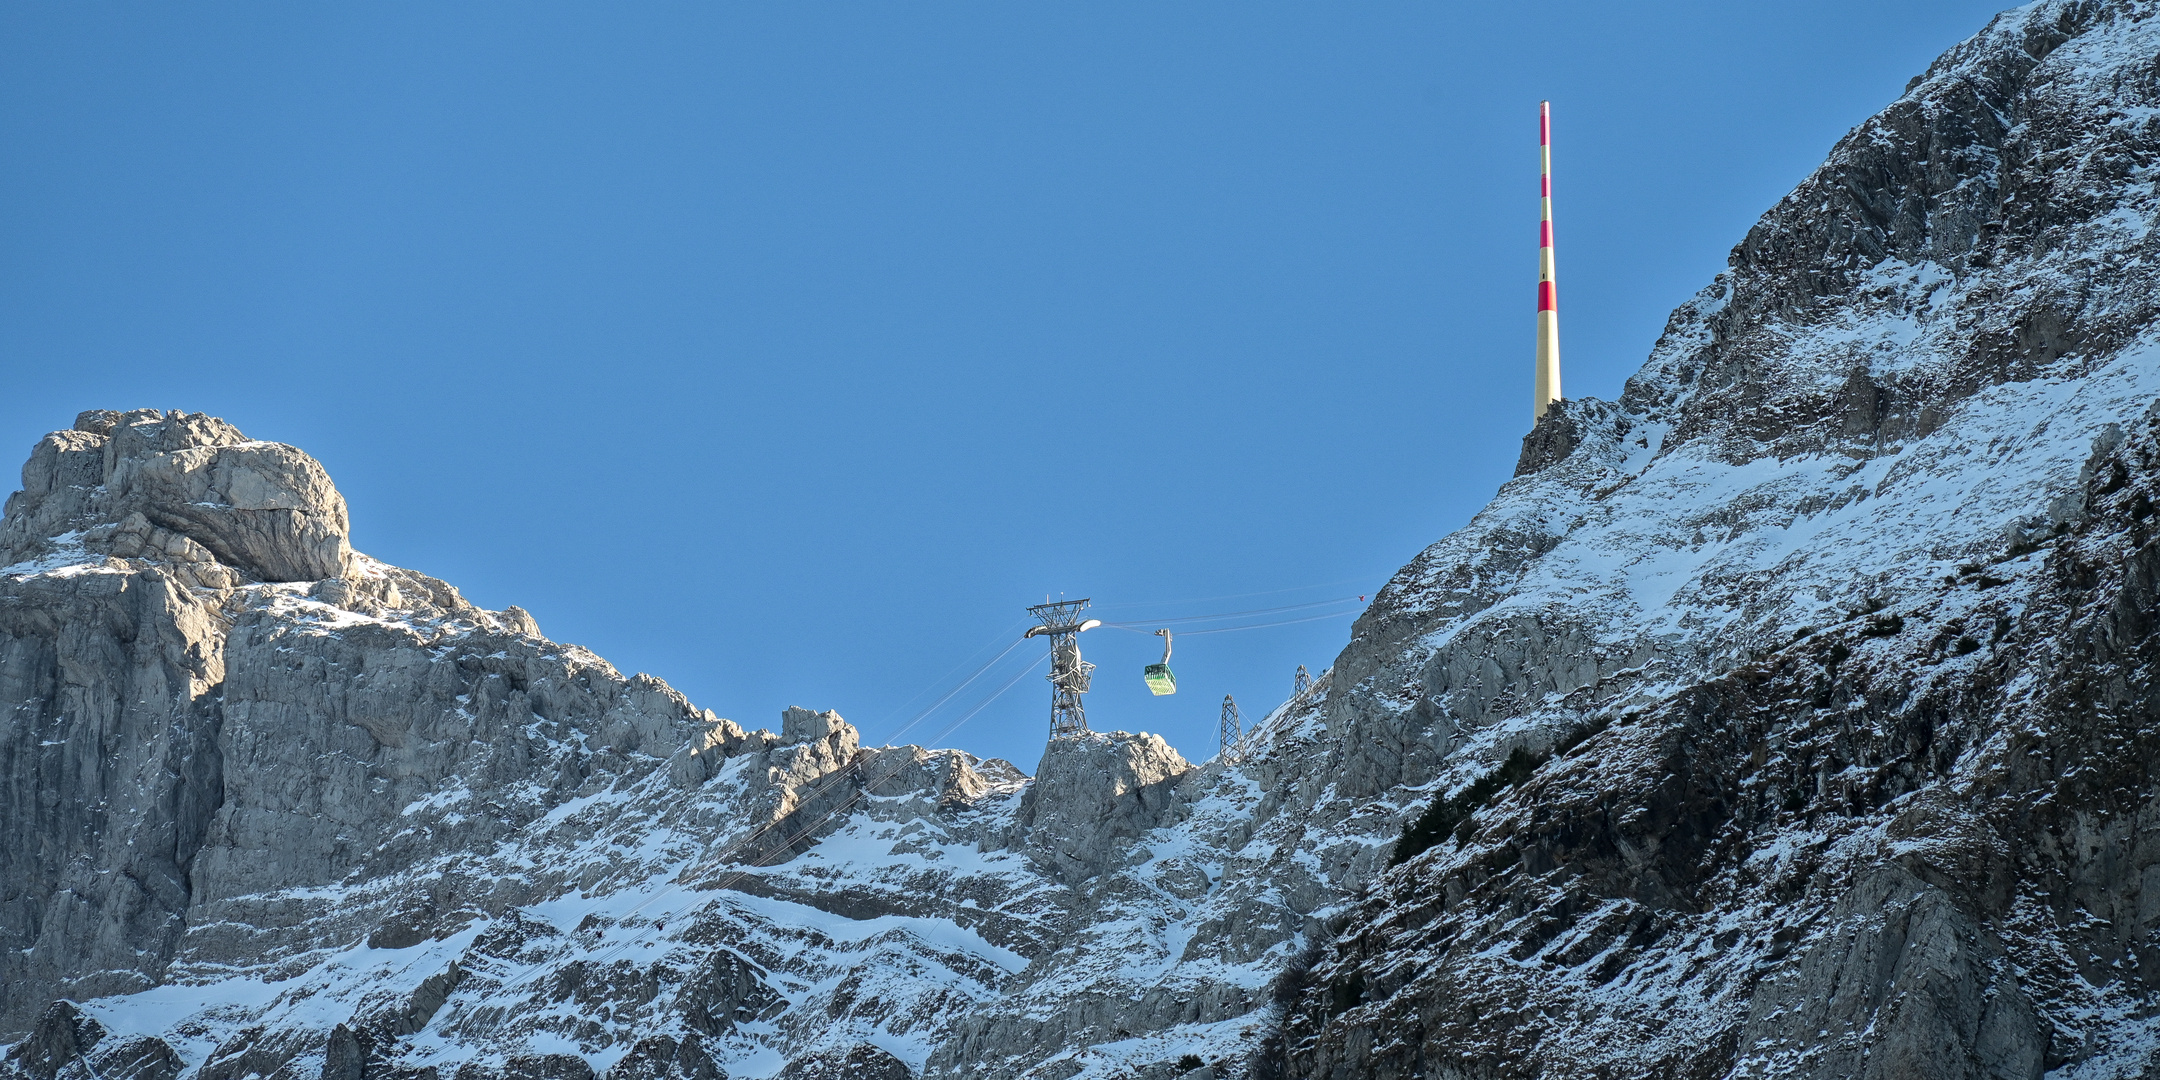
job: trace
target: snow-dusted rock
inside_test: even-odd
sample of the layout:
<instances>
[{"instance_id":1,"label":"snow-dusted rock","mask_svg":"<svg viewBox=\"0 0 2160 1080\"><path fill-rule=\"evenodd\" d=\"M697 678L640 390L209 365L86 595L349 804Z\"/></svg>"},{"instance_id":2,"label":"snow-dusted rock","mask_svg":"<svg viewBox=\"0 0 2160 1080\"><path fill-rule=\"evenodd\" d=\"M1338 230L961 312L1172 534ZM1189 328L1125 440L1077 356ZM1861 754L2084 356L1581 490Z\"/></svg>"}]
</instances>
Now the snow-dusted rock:
<instances>
[{"instance_id":1,"label":"snow-dusted rock","mask_svg":"<svg viewBox=\"0 0 2160 1080\"><path fill-rule=\"evenodd\" d=\"M1069 885L1099 876L1132 848L1139 837L1163 822L1174 801L1174 781L1192 767L1158 735L1086 732L1050 742L1034 781L1022 795L1015 822L1014 842L1058 880Z\"/></svg>"},{"instance_id":2,"label":"snow-dusted rock","mask_svg":"<svg viewBox=\"0 0 2160 1080\"><path fill-rule=\"evenodd\" d=\"M320 465L305 453L281 444L249 441L228 423L202 415L140 410L123 413L96 411L81 414L73 430L53 433L38 445L24 471L24 488L10 499L0 533L0 558L11 564L36 556L64 534L95 550L120 555L169 554L185 563L216 563L254 581L312 581L346 574L351 557L345 504Z\"/></svg>"}]
</instances>

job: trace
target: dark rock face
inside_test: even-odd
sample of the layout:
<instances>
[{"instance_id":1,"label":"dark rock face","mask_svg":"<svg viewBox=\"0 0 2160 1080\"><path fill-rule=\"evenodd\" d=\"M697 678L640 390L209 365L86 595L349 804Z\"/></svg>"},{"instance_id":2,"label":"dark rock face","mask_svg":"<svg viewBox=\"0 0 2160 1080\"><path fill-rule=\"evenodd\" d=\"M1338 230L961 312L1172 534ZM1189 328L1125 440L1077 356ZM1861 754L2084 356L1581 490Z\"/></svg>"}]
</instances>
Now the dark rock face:
<instances>
[{"instance_id":1,"label":"dark rock face","mask_svg":"<svg viewBox=\"0 0 2160 1080\"><path fill-rule=\"evenodd\" d=\"M505 1062L502 1071L503 1080L594 1080L594 1071L582 1057L564 1054L515 1055Z\"/></svg>"},{"instance_id":2,"label":"dark rock face","mask_svg":"<svg viewBox=\"0 0 2160 1080\"><path fill-rule=\"evenodd\" d=\"M804 1057L789 1063L778 1075L783 1080L908 1080L913 1075L906 1063L880 1048L866 1044L859 1044L844 1051L829 1051Z\"/></svg>"},{"instance_id":3,"label":"dark rock face","mask_svg":"<svg viewBox=\"0 0 2160 1080\"><path fill-rule=\"evenodd\" d=\"M1588 399L1576 400L1559 400L1551 403L1545 416L1526 434L1514 475L1520 477L1534 474L1565 459L1588 440L1599 437L1610 439L1624 438L1629 432L1632 423L1609 403Z\"/></svg>"},{"instance_id":4,"label":"dark rock face","mask_svg":"<svg viewBox=\"0 0 2160 1080\"><path fill-rule=\"evenodd\" d=\"M186 1068L185 1061L161 1038L143 1036L120 1041L110 1049L101 1049L96 1056L99 1080L174 1080Z\"/></svg>"},{"instance_id":5,"label":"dark rock face","mask_svg":"<svg viewBox=\"0 0 2160 1080\"><path fill-rule=\"evenodd\" d=\"M11 1047L0 1067L0 1076L38 1080L108 1080L174 1080L186 1065L166 1042L154 1037L114 1037L71 1001L53 1002L40 1016L29 1035Z\"/></svg>"},{"instance_id":6,"label":"dark rock face","mask_svg":"<svg viewBox=\"0 0 2160 1080\"><path fill-rule=\"evenodd\" d=\"M84 1016L73 1003L58 1000L45 1010L28 1038L15 1045L7 1056L7 1062L38 1080L52 1080L61 1070L83 1058L104 1035L103 1029L93 1020Z\"/></svg>"},{"instance_id":7,"label":"dark rock face","mask_svg":"<svg viewBox=\"0 0 2160 1080\"><path fill-rule=\"evenodd\" d=\"M2160 585L2160 420L2095 460L2086 523L2021 557L2045 585L2017 616L1944 625L1936 634L1879 635L1883 623L1855 618L1603 732L1479 819L1461 848L1442 847L1392 872L1351 916L1317 967L1290 1023L1291 1075L1438 1076L1443 1065L1472 1075L1529 1076L1598 1068L1678 1076L1772 1075L1900 1077L2037 1077L2108 1034L2072 1019L2100 1002L2145 1000L2157 975L2160 800L2160 639L2153 615ZM1936 583L1945 600L1979 590L1985 570ZM1960 661L1957 642L1970 629L1992 640ZM1655 1011L1650 987L1671 990L1678 1002ZM1595 1051L1573 1035L1606 1029Z\"/></svg>"},{"instance_id":8,"label":"dark rock face","mask_svg":"<svg viewBox=\"0 0 2160 1080\"><path fill-rule=\"evenodd\" d=\"M704 1049L700 1035L690 1033L679 1040L671 1036L657 1035L640 1040L607 1074L609 1080L725 1080L725 1074L718 1069Z\"/></svg>"},{"instance_id":9,"label":"dark rock face","mask_svg":"<svg viewBox=\"0 0 2160 1080\"><path fill-rule=\"evenodd\" d=\"M702 970L686 983L677 998L685 1023L697 1032L710 1036L724 1035L742 1023L768 1016L783 1003L781 997L767 984L755 966L734 952L721 950L710 955Z\"/></svg>"},{"instance_id":10,"label":"dark rock face","mask_svg":"<svg viewBox=\"0 0 2160 1080\"><path fill-rule=\"evenodd\" d=\"M1581 443L1580 433L1568 414L1565 399L1551 403L1545 416L1539 419L1531 431L1524 436L1522 449L1514 473L1517 477L1531 474L1566 458Z\"/></svg>"}]
</instances>

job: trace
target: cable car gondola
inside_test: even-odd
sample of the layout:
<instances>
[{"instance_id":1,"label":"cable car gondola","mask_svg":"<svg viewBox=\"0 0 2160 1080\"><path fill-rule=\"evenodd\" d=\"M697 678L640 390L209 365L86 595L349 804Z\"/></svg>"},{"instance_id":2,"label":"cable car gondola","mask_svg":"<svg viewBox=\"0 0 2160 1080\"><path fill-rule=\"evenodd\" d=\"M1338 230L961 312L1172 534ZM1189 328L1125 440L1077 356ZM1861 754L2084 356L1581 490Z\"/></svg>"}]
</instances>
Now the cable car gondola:
<instances>
[{"instance_id":1,"label":"cable car gondola","mask_svg":"<svg viewBox=\"0 0 2160 1080\"><path fill-rule=\"evenodd\" d=\"M1171 653L1171 631L1167 629L1157 629L1156 634L1164 638L1165 646L1162 662L1147 665L1144 672L1144 678L1151 692L1157 696L1171 695L1176 693L1176 679L1168 664Z\"/></svg>"}]
</instances>

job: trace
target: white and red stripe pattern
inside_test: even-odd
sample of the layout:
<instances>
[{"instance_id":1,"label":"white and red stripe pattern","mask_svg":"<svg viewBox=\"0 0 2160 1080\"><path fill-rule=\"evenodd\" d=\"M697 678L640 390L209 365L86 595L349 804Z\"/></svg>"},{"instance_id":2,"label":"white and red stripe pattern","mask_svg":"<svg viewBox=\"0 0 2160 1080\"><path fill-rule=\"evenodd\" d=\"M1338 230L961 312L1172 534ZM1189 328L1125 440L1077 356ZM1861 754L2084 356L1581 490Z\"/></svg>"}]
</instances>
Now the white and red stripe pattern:
<instances>
[{"instance_id":1,"label":"white and red stripe pattern","mask_svg":"<svg viewBox=\"0 0 2160 1080\"><path fill-rule=\"evenodd\" d=\"M1559 362L1552 221L1550 137L1550 103L1541 101L1540 120L1541 183L1540 271L1537 319L1537 351L1534 394L1534 421L1542 419L1551 403L1562 397Z\"/></svg>"}]
</instances>

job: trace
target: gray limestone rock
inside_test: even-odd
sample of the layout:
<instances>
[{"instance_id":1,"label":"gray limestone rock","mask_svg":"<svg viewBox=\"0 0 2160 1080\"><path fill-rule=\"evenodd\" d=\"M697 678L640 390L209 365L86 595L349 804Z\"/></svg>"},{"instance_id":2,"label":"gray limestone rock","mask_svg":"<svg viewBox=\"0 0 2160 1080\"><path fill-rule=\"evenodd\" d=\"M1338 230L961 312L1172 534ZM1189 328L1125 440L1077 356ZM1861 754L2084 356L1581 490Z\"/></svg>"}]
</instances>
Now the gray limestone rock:
<instances>
[{"instance_id":1,"label":"gray limestone rock","mask_svg":"<svg viewBox=\"0 0 2160 1080\"><path fill-rule=\"evenodd\" d=\"M1084 732L1050 741L1035 779L1022 796L1014 825L1013 846L1028 853L1058 880L1071 885L1100 875L1122 861L1123 853L1142 835L1162 823L1173 804L1175 782L1192 767L1158 735Z\"/></svg>"},{"instance_id":2,"label":"gray limestone rock","mask_svg":"<svg viewBox=\"0 0 2160 1080\"><path fill-rule=\"evenodd\" d=\"M0 691L13 719L0 733L1 798L15 842L0 843L0 936L18 944L0 951L0 1030L22 1030L55 995L91 996L142 988L165 976L185 937L191 964L255 963L367 938L386 948L439 939L480 914L452 896L330 903L287 893L386 876L450 848L482 849L558 802L604 788L689 744L724 757L740 730L693 709L659 679L622 677L590 654L546 641L523 612L481 613L440 582L349 553L342 501L314 461L292 448L248 441L228 425L196 414L96 413L40 442L0 530L17 572L0 576ZM592 749L565 755L564 736Z\"/></svg>"},{"instance_id":3,"label":"gray limestone rock","mask_svg":"<svg viewBox=\"0 0 2160 1080\"><path fill-rule=\"evenodd\" d=\"M2036 1008L2016 979L2009 955L1994 929L1963 908L1959 893L1928 885L1899 867L1866 870L1841 896L1795 960L1764 983L1753 996L1737 1043L1770 1060L1798 1061L1800 1067L1783 1075L1928 1080L1975 1077L2036 1080L2044 1070L2049 1040Z\"/></svg>"},{"instance_id":4,"label":"gray limestone rock","mask_svg":"<svg viewBox=\"0 0 2160 1080\"><path fill-rule=\"evenodd\" d=\"M0 929L10 946L0 950L0 1027L19 1032L57 995L88 997L150 986L177 943L190 893L191 869L225 796L217 692L225 677L221 611L155 569L132 572L99 569L74 576L0 579L0 697L12 712L0 735L0 796L10 839L0 843Z\"/></svg>"},{"instance_id":5,"label":"gray limestone rock","mask_svg":"<svg viewBox=\"0 0 2160 1080\"><path fill-rule=\"evenodd\" d=\"M83 414L75 430L50 434L38 444L23 472L23 489L9 499L0 529L0 558L12 563L31 558L66 536L81 540L101 525L114 527L98 538L123 557L168 555L185 563L215 563L248 580L311 581L343 575L352 569L345 504L318 462L291 446L248 440L229 424L203 415L139 410Z\"/></svg>"},{"instance_id":6,"label":"gray limestone rock","mask_svg":"<svg viewBox=\"0 0 2160 1080\"><path fill-rule=\"evenodd\" d=\"M66 1067L86 1057L104 1036L103 1028L94 1020L83 1015L77 1006L67 1001L55 1001L43 1012L29 1036L12 1047L6 1055L6 1063L39 1080L51 1080Z\"/></svg>"}]
</instances>

